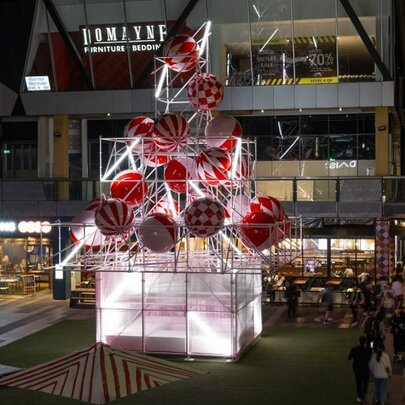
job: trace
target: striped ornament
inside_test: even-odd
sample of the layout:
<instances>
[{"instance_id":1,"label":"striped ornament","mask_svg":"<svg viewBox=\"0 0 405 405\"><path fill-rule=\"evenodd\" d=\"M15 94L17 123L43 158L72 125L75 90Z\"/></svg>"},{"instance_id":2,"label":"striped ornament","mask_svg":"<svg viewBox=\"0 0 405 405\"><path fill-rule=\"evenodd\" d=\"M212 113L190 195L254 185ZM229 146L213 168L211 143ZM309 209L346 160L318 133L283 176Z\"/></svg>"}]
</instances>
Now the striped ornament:
<instances>
[{"instance_id":1,"label":"striped ornament","mask_svg":"<svg viewBox=\"0 0 405 405\"><path fill-rule=\"evenodd\" d=\"M135 218L134 213L130 205L123 201L118 199L108 198L98 207L95 213L95 224L102 234L108 237L125 237L133 231L133 225Z\"/></svg>"},{"instance_id":2,"label":"striped ornament","mask_svg":"<svg viewBox=\"0 0 405 405\"><path fill-rule=\"evenodd\" d=\"M169 113L159 116L156 120L154 126L155 144L158 150L164 152L172 152L177 151L186 144L187 139L190 135L190 129L186 119L179 114Z\"/></svg>"},{"instance_id":3,"label":"striped ornament","mask_svg":"<svg viewBox=\"0 0 405 405\"><path fill-rule=\"evenodd\" d=\"M153 131L154 122L151 118L144 116L139 116L132 119L127 125L124 130L124 137L129 138L128 145L129 147L135 140L139 139L138 143L131 149L135 152L139 154L149 150L153 147L154 141L152 137Z\"/></svg>"},{"instance_id":4,"label":"striped ornament","mask_svg":"<svg viewBox=\"0 0 405 405\"><path fill-rule=\"evenodd\" d=\"M159 153L157 149L155 143L150 150L144 154L139 155L141 161L143 165L150 167L158 167L168 163L170 159L170 157L164 154Z\"/></svg>"},{"instance_id":5,"label":"striped ornament","mask_svg":"<svg viewBox=\"0 0 405 405\"><path fill-rule=\"evenodd\" d=\"M100 197L98 197L94 199L89 201L85 209L87 211L95 211L105 198L104 194Z\"/></svg>"},{"instance_id":6,"label":"striped ornament","mask_svg":"<svg viewBox=\"0 0 405 405\"><path fill-rule=\"evenodd\" d=\"M242 129L241 125L238 120L233 117L229 115L220 115L210 120L206 127L205 132L205 137L207 144L211 147L218 147L223 149L229 151L233 150L236 146L238 137L239 139L242 135Z\"/></svg>"},{"instance_id":7,"label":"striped ornament","mask_svg":"<svg viewBox=\"0 0 405 405\"><path fill-rule=\"evenodd\" d=\"M188 72L194 69L196 65L198 56L198 49L196 41L191 37L183 34L174 36L168 40L164 47L162 52L165 62L170 69L176 72Z\"/></svg>"},{"instance_id":8,"label":"striped ornament","mask_svg":"<svg viewBox=\"0 0 405 405\"><path fill-rule=\"evenodd\" d=\"M261 211L266 213L272 216L276 222L282 221L284 218L285 212L279 200L273 197L269 196L260 196L253 199L250 204L250 211L253 212Z\"/></svg>"},{"instance_id":9,"label":"striped ornament","mask_svg":"<svg viewBox=\"0 0 405 405\"><path fill-rule=\"evenodd\" d=\"M217 79L215 75L206 73L200 73L194 75L187 86L187 95L189 100L193 107L201 111L208 111L218 106L222 101L224 94L223 86Z\"/></svg>"},{"instance_id":10,"label":"striped ornament","mask_svg":"<svg viewBox=\"0 0 405 405\"><path fill-rule=\"evenodd\" d=\"M211 148L202 152L197 156L196 161L197 175L199 179L209 186L216 186L225 182L229 176L229 170L231 166L231 155L226 151L219 148Z\"/></svg>"},{"instance_id":11,"label":"striped ornament","mask_svg":"<svg viewBox=\"0 0 405 405\"><path fill-rule=\"evenodd\" d=\"M173 199L173 205L170 201L168 197L163 197L157 201L153 206L151 211L153 212L151 213L162 213L172 217L177 217L180 211L180 206L177 200Z\"/></svg>"}]
</instances>

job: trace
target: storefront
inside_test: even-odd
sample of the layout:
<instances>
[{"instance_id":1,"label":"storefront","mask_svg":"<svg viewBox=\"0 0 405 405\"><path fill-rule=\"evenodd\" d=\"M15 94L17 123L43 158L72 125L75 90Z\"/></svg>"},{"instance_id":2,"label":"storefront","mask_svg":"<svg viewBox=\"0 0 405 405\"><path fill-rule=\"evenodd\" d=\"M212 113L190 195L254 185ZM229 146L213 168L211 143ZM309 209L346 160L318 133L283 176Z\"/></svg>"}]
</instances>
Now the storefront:
<instances>
[{"instance_id":1,"label":"storefront","mask_svg":"<svg viewBox=\"0 0 405 405\"><path fill-rule=\"evenodd\" d=\"M53 245L50 221L20 221L6 220L0 222L0 293L2 297L34 294L39 291L52 288L52 275L45 269L52 264Z\"/></svg>"}]
</instances>

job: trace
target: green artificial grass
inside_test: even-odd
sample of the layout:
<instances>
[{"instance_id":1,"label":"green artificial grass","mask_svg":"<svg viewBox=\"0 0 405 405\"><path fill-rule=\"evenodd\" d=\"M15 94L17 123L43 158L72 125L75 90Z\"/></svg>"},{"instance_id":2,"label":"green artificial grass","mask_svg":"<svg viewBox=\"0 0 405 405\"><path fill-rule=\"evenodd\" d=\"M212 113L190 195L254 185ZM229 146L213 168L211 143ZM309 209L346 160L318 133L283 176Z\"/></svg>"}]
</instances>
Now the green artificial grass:
<instances>
[{"instance_id":1,"label":"green artificial grass","mask_svg":"<svg viewBox=\"0 0 405 405\"><path fill-rule=\"evenodd\" d=\"M178 404L216 404L237 404L312 405L319 404L338 405L355 403L356 394L353 373L347 357L349 349L357 343L358 331L351 329L340 329L320 326L278 326L266 327L259 342L236 363L228 363L221 359L215 360L206 360L198 359L186 365L209 372L197 377L168 384L112 402L116 405L125 404L159 404L163 405ZM0 348L0 363L21 367L28 367L84 348L94 343L94 321L62 321L56 325L4 347ZM14 405L19 404L40 405L79 404L80 402L50 395L11 388L0 388L0 404Z\"/></svg>"}]
</instances>

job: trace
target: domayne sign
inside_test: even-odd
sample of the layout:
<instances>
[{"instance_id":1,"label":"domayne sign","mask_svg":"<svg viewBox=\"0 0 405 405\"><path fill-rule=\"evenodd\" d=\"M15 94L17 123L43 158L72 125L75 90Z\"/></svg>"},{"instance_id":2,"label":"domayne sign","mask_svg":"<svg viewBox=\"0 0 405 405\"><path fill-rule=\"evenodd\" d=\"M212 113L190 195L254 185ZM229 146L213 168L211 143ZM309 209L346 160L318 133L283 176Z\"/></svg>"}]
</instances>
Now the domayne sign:
<instances>
[{"instance_id":1,"label":"domayne sign","mask_svg":"<svg viewBox=\"0 0 405 405\"><path fill-rule=\"evenodd\" d=\"M130 24L126 25L102 26L89 26L81 28L84 53L109 53L126 52L129 46L132 52L143 51L156 51L164 40L167 34L167 29L166 24L158 23L152 24L140 24L136 25Z\"/></svg>"}]
</instances>

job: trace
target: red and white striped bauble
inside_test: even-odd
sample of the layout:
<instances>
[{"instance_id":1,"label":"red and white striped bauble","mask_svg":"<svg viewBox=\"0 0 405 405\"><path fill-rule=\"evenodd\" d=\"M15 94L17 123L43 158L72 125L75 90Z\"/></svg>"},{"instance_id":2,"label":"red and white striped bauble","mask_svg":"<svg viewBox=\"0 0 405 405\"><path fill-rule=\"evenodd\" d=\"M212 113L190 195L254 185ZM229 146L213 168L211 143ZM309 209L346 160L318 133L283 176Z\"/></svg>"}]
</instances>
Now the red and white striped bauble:
<instances>
[{"instance_id":1,"label":"red and white striped bauble","mask_svg":"<svg viewBox=\"0 0 405 405\"><path fill-rule=\"evenodd\" d=\"M176 72L187 72L195 68L197 62L198 54L198 47L196 42L194 38L183 34L174 36L168 40L163 48L163 52L162 52L165 62L170 69Z\"/></svg>"},{"instance_id":2,"label":"red and white striped bauble","mask_svg":"<svg viewBox=\"0 0 405 405\"><path fill-rule=\"evenodd\" d=\"M128 146L131 146L135 141L137 142L132 149L134 152L139 154L147 151L153 147L154 141L152 137L153 135L153 130L154 122L151 118L144 116L139 116L132 119L127 125L124 130L124 137L129 139Z\"/></svg>"},{"instance_id":3,"label":"red and white striped bauble","mask_svg":"<svg viewBox=\"0 0 405 405\"><path fill-rule=\"evenodd\" d=\"M189 100L193 106L195 108L202 111L208 111L218 106L222 101L224 94L223 86L217 79L215 75L207 73L198 73L192 78L187 86L187 95Z\"/></svg>"},{"instance_id":4,"label":"red and white striped bauble","mask_svg":"<svg viewBox=\"0 0 405 405\"><path fill-rule=\"evenodd\" d=\"M174 191L178 193L185 193L187 190L187 180L191 180L196 178L195 169L195 161L191 158L187 156L182 156L177 158L171 159L165 168L164 173L164 177L170 190Z\"/></svg>"},{"instance_id":5,"label":"red and white striped bauble","mask_svg":"<svg viewBox=\"0 0 405 405\"><path fill-rule=\"evenodd\" d=\"M224 182L228 179L229 174L229 170L231 166L231 158L230 154L226 151L222 149L218 148L211 148L202 152L197 156L196 161L196 165L197 175L199 179L208 185L212 186L216 186Z\"/></svg>"},{"instance_id":6,"label":"red and white striped bauble","mask_svg":"<svg viewBox=\"0 0 405 405\"><path fill-rule=\"evenodd\" d=\"M95 225L95 210L88 210L86 209L72 219L70 229L70 235L71 239L74 243L78 243L83 242L86 248L97 247L104 243L105 237L98 229ZM100 202L99 198L97 202Z\"/></svg>"},{"instance_id":7,"label":"red and white striped bauble","mask_svg":"<svg viewBox=\"0 0 405 405\"><path fill-rule=\"evenodd\" d=\"M95 224L102 234L108 237L113 238L117 237L120 238L126 238L134 229L134 224L135 216L131 206L124 201L112 198L108 198L98 207L95 213Z\"/></svg>"},{"instance_id":8,"label":"red and white striped bauble","mask_svg":"<svg viewBox=\"0 0 405 405\"><path fill-rule=\"evenodd\" d=\"M151 167L158 167L168 163L170 159L170 158L167 154L163 153L161 153L156 149L156 145L153 145L151 149L146 153L139 156L141 161L143 165Z\"/></svg>"},{"instance_id":9,"label":"red and white striped bauble","mask_svg":"<svg viewBox=\"0 0 405 405\"><path fill-rule=\"evenodd\" d=\"M235 188L243 186L245 181L249 178L249 168L245 158L240 156L238 158L234 156L233 159L237 159L235 168L233 168L234 160L228 173L228 180L223 184L226 186Z\"/></svg>"},{"instance_id":10,"label":"red and white striped bauble","mask_svg":"<svg viewBox=\"0 0 405 405\"><path fill-rule=\"evenodd\" d=\"M241 138L242 134L242 129L241 125L238 120L233 117L229 115L220 115L210 120L206 127L205 132L205 137L207 144L211 147L216 147L221 148L225 150L230 151L235 148L238 138Z\"/></svg>"},{"instance_id":11,"label":"red and white striped bauble","mask_svg":"<svg viewBox=\"0 0 405 405\"><path fill-rule=\"evenodd\" d=\"M269 196L260 196L253 199L250 204L250 211L253 212L261 211L271 215L274 217L275 221L282 221L284 216L285 212L279 200L273 197Z\"/></svg>"},{"instance_id":12,"label":"red and white striped bauble","mask_svg":"<svg viewBox=\"0 0 405 405\"><path fill-rule=\"evenodd\" d=\"M225 210L223 206L219 201L207 198L200 198L189 204L184 213L184 222L187 229L195 236L204 238L213 236L223 228L225 217Z\"/></svg>"},{"instance_id":13,"label":"red and white striped bauble","mask_svg":"<svg viewBox=\"0 0 405 405\"><path fill-rule=\"evenodd\" d=\"M161 213L165 214L174 218L177 217L180 211L180 206L177 200L173 199L171 203L168 197L163 197L157 201L153 206L151 211L154 213Z\"/></svg>"},{"instance_id":14,"label":"red and white striped bauble","mask_svg":"<svg viewBox=\"0 0 405 405\"><path fill-rule=\"evenodd\" d=\"M147 248L152 251L158 253L162 253L170 251L175 245L177 238L177 227L175 221L168 215L161 213L153 213L144 220L141 223L138 228L138 236L142 246Z\"/></svg>"},{"instance_id":15,"label":"red and white striped bauble","mask_svg":"<svg viewBox=\"0 0 405 405\"><path fill-rule=\"evenodd\" d=\"M240 228L242 241L246 247L262 251L270 248L273 244L277 242L277 232L275 224L275 220L273 216L262 211L255 212L251 212L245 215L242 219Z\"/></svg>"},{"instance_id":16,"label":"red and white striped bauble","mask_svg":"<svg viewBox=\"0 0 405 405\"><path fill-rule=\"evenodd\" d=\"M159 151L168 152L178 151L181 147L185 145L190 133L190 129L186 119L181 114L168 113L160 116L156 119L153 130L155 136L154 140L156 147Z\"/></svg>"},{"instance_id":17,"label":"red and white striped bauble","mask_svg":"<svg viewBox=\"0 0 405 405\"><path fill-rule=\"evenodd\" d=\"M87 211L95 211L105 198L104 194L102 194L101 197L98 197L94 199L89 201L85 209Z\"/></svg>"},{"instance_id":18,"label":"red and white striped bauble","mask_svg":"<svg viewBox=\"0 0 405 405\"><path fill-rule=\"evenodd\" d=\"M121 199L131 206L137 206L143 202L148 192L148 183L144 181L142 173L134 170L127 170L122 172L115 176L111 183L110 188L110 193L113 198Z\"/></svg>"}]
</instances>

